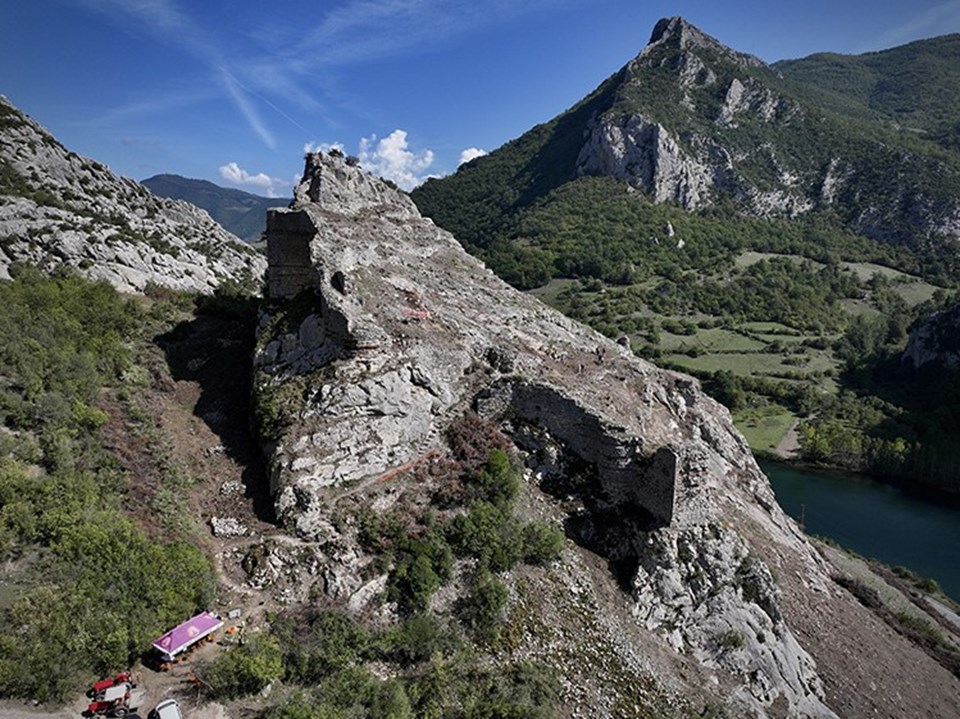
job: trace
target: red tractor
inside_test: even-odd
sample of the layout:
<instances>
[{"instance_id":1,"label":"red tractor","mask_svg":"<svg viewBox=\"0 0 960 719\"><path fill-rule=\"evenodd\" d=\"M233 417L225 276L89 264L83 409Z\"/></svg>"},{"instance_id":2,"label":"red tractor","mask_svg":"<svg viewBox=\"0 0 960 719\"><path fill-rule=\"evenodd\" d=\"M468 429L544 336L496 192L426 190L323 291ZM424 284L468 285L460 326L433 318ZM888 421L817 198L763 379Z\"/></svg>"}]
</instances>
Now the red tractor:
<instances>
[{"instance_id":1,"label":"red tractor","mask_svg":"<svg viewBox=\"0 0 960 719\"><path fill-rule=\"evenodd\" d=\"M100 716L121 718L136 710L146 694L141 690L136 690L134 684L128 681L122 681L104 686L99 692L95 692L85 714L87 717ZM94 687L103 683L98 682Z\"/></svg>"},{"instance_id":2,"label":"red tractor","mask_svg":"<svg viewBox=\"0 0 960 719\"><path fill-rule=\"evenodd\" d=\"M111 687L126 683L128 683L134 688L136 684L133 680L130 672L120 672L114 676L102 679L94 683L91 688L86 691L86 696L91 699L95 699L107 689Z\"/></svg>"}]
</instances>

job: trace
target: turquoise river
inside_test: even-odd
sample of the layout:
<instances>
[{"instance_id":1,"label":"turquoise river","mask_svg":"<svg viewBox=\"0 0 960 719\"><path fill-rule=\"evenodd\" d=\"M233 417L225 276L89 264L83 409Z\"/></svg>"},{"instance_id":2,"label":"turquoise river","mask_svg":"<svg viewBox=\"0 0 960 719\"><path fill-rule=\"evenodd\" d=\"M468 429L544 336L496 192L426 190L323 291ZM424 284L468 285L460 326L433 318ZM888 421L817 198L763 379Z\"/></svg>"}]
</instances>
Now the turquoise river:
<instances>
[{"instance_id":1,"label":"turquoise river","mask_svg":"<svg viewBox=\"0 0 960 719\"><path fill-rule=\"evenodd\" d=\"M762 462L761 467L770 479L779 502L785 511L803 524L808 533L827 537L862 555L875 558L889 565L903 565L923 576L935 579L949 596L960 601L960 509L913 496L897 488L856 476L814 471L771 462Z\"/></svg>"}]
</instances>

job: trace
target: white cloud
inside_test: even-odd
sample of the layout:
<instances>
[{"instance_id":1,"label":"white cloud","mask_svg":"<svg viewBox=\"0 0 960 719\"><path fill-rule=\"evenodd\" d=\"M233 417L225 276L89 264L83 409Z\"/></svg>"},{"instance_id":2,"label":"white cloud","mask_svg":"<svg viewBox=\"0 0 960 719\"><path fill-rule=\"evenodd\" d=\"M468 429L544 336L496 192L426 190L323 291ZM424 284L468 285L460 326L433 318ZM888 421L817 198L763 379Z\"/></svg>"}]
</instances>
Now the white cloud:
<instances>
[{"instance_id":1,"label":"white cloud","mask_svg":"<svg viewBox=\"0 0 960 719\"><path fill-rule=\"evenodd\" d=\"M398 128L384 138L378 140L376 135L360 139L358 156L364 169L392 181L408 192L428 178L423 172L434 162L434 153L428 149L418 154L408 150L407 132Z\"/></svg>"},{"instance_id":2,"label":"white cloud","mask_svg":"<svg viewBox=\"0 0 960 719\"><path fill-rule=\"evenodd\" d=\"M303 149L304 154L321 152L326 154L335 149L345 154L346 152L344 145L339 142L330 143L313 141L304 144Z\"/></svg>"},{"instance_id":3,"label":"white cloud","mask_svg":"<svg viewBox=\"0 0 960 719\"><path fill-rule=\"evenodd\" d=\"M461 152L458 166L466 163L472 160L485 155L488 154L486 150L474 147L470 147Z\"/></svg>"},{"instance_id":4,"label":"white cloud","mask_svg":"<svg viewBox=\"0 0 960 719\"><path fill-rule=\"evenodd\" d=\"M277 178L273 178L265 173L250 174L235 162L231 162L219 167L219 173L222 178L231 184L256 188L262 191L269 197L280 197L278 190L289 188L290 182Z\"/></svg>"}]
</instances>

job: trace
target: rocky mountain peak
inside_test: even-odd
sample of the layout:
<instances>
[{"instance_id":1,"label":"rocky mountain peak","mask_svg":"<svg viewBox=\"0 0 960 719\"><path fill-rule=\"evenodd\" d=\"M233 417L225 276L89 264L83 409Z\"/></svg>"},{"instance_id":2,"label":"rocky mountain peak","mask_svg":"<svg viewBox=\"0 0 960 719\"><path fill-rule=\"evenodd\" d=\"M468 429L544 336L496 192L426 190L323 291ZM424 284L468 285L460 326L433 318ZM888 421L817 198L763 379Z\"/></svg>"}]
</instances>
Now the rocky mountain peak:
<instances>
[{"instance_id":1,"label":"rocky mountain peak","mask_svg":"<svg viewBox=\"0 0 960 719\"><path fill-rule=\"evenodd\" d=\"M711 45L720 45L717 41L711 38L680 16L668 18L661 18L654 27L648 44L670 44L675 47L684 49L692 46L703 47Z\"/></svg>"},{"instance_id":2,"label":"rocky mountain peak","mask_svg":"<svg viewBox=\"0 0 960 719\"><path fill-rule=\"evenodd\" d=\"M640 56L648 55L659 50L685 51L712 50L723 58L745 67L763 67L764 63L754 56L738 52L728 47L679 16L659 20L654 27L650 39Z\"/></svg>"}]
</instances>

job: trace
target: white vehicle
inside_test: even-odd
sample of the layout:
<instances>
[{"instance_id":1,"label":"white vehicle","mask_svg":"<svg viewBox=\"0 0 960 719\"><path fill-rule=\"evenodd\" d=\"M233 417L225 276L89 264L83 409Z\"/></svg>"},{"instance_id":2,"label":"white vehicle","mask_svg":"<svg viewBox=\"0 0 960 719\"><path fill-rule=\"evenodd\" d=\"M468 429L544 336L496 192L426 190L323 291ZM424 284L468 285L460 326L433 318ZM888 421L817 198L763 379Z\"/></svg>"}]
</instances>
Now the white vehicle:
<instances>
[{"instance_id":1,"label":"white vehicle","mask_svg":"<svg viewBox=\"0 0 960 719\"><path fill-rule=\"evenodd\" d=\"M182 715L177 701L173 699L167 699L159 703L149 715L149 719L182 719Z\"/></svg>"}]
</instances>

